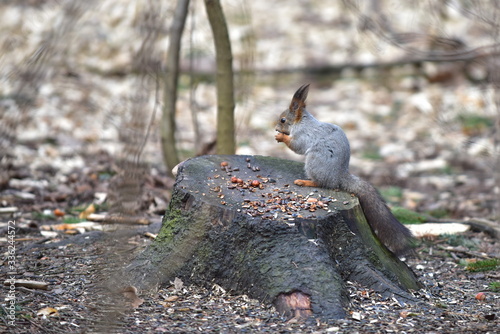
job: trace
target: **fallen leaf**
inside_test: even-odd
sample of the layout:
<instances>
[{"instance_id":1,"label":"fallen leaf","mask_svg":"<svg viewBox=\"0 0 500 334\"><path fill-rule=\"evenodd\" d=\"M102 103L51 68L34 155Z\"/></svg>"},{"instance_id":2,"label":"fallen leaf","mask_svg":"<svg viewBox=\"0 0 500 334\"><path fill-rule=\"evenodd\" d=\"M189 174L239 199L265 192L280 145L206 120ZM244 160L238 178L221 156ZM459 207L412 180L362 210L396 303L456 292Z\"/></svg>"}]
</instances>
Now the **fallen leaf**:
<instances>
[{"instance_id":1,"label":"fallen leaf","mask_svg":"<svg viewBox=\"0 0 500 334\"><path fill-rule=\"evenodd\" d=\"M174 289L177 291L180 291L183 287L183 281L177 277L176 277L173 282L169 282L174 285Z\"/></svg>"},{"instance_id":2,"label":"fallen leaf","mask_svg":"<svg viewBox=\"0 0 500 334\"><path fill-rule=\"evenodd\" d=\"M37 311L37 316L43 316L41 317L52 316L57 316L59 315L58 310L55 309L51 307L46 307Z\"/></svg>"},{"instance_id":3,"label":"fallen leaf","mask_svg":"<svg viewBox=\"0 0 500 334\"><path fill-rule=\"evenodd\" d=\"M95 213L95 208L94 204L90 204L86 209L79 214L79 218L81 219L85 219L91 214Z\"/></svg>"},{"instance_id":4,"label":"fallen leaf","mask_svg":"<svg viewBox=\"0 0 500 334\"><path fill-rule=\"evenodd\" d=\"M134 309L141 305L144 301L144 300L138 297L137 292L137 288L133 286L129 286L121 290L124 297L128 299Z\"/></svg>"}]
</instances>

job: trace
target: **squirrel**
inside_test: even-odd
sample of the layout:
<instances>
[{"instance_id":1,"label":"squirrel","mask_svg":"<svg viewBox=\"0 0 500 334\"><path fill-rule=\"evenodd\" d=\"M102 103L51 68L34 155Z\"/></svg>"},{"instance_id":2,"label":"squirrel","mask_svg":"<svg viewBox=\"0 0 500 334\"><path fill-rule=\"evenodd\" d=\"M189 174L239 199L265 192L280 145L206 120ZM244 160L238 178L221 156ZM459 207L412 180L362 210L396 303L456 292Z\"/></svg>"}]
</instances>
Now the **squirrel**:
<instances>
[{"instance_id":1,"label":"squirrel","mask_svg":"<svg viewBox=\"0 0 500 334\"><path fill-rule=\"evenodd\" d=\"M289 108L281 113L275 129L278 132L274 138L279 142L283 142L294 152L301 155L305 155L305 172L308 180L297 179L293 183L299 186L319 187L344 190L357 196L367 221L381 242L390 250L397 255L403 255L411 249L413 237L409 229L399 222L393 215L380 194L370 183L349 173L350 144L343 130L337 125L319 121L306 110L306 100L309 88L309 83L300 87L294 94Z\"/></svg>"}]
</instances>

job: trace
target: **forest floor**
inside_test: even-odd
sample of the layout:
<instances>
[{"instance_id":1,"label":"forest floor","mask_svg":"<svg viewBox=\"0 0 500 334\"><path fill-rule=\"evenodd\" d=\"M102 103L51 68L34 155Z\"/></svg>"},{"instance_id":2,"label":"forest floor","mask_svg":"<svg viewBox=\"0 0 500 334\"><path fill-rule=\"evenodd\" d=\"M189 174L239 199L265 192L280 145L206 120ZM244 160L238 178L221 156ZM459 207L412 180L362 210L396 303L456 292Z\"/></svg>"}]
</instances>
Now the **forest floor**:
<instances>
[{"instance_id":1,"label":"forest floor","mask_svg":"<svg viewBox=\"0 0 500 334\"><path fill-rule=\"evenodd\" d=\"M14 270L9 270L8 258L4 257L1 269L1 277L47 282L48 290L19 286L11 288L8 279L3 292L13 292L15 299L15 320L9 318L9 303L3 302L0 331L14 333L82 333L86 332L155 333L255 333L259 332L300 333L381 333L400 332L431 333L496 333L500 325L500 294L498 285L500 274L498 270L480 271L468 270L467 263L498 256L500 242L481 232L470 231L460 235L421 239L416 255L405 260L416 273L425 287L420 291L413 292L419 301L416 305L401 305L394 299L386 299L353 283L348 283L350 299L347 319L324 321L312 318L305 321L284 319L269 305L264 305L243 295L234 295L217 285L202 287L185 284L179 280L163 286L156 293L127 293L114 291L108 278L151 242L150 233L155 234L161 226L161 216L156 209L146 210L144 217L148 218L150 225L128 225L119 229L104 226L104 231L76 231L62 224L70 217L76 218L88 205L95 193L107 186L106 174L112 172L111 156L101 155L99 159L87 158L85 170L73 171L57 189L33 188L34 181L27 170L10 171L25 180L23 184L2 193L2 200L8 200L18 208L18 213L10 220L16 227L14 238L9 240L7 225L1 229L5 244L12 240ZM168 177L160 173L147 179L145 189L151 202L172 184ZM54 215L57 209L65 211L65 216ZM44 179L51 180L51 171L47 170ZM37 195L36 199L27 196L29 190ZM71 212L68 207L81 208Z\"/></svg>"}]
</instances>

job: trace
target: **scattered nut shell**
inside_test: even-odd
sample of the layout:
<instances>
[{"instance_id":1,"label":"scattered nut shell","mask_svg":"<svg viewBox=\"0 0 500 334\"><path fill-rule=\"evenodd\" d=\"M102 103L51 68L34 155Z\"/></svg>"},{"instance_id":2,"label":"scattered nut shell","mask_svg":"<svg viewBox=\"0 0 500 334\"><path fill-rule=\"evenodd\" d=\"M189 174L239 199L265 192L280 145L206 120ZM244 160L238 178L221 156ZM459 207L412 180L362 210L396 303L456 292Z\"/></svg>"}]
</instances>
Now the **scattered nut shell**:
<instances>
[{"instance_id":1,"label":"scattered nut shell","mask_svg":"<svg viewBox=\"0 0 500 334\"><path fill-rule=\"evenodd\" d=\"M486 294L482 292L480 292L476 294L475 299L480 301L484 301L486 298Z\"/></svg>"},{"instance_id":2,"label":"scattered nut shell","mask_svg":"<svg viewBox=\"0 0 500 334\"><path fill-rule=\"evenodd\" d=\"M259 187L260 183L260 181L256 180L252 180L250 185L253 187Z\"/></svg>"},{"instance_id":3,"label":"scattered nut shell","mask_svg":"<svg viewBox=\"0 0 500 334\"><path fill-rule=\"evenodd\" d=\"M53 212L56 217L61 217L65 215L65 212L59 209L55 209Z\"/></svg>"}]
</instances>

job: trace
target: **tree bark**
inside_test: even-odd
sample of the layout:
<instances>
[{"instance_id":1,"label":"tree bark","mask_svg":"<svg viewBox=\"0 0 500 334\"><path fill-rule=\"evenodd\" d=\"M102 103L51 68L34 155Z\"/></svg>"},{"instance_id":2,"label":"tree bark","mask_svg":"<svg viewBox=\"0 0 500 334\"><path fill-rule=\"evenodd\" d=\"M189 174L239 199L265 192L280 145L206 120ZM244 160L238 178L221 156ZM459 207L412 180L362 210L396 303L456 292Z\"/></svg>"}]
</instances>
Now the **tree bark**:
<instances>
[{"instance_id":1,"label":"tree bark","mask_svg":"<svg viewBox=\"0 0 500 334\"><path fill-rule=\"evenodd\" d=\"M158 237L127 269L126 274L132 284L142 289L150 289L179 277L185 281L202 285L218 284L230 291L247 294L266 303L274 303L278 310L288 316L305 316L312 315L327 319L344 317L348 298L344 281L355 281L388 297L394 297L404 302L415 301L408 291L419 289L421 285L412 271L380 243L365 220L357 198L347 193L326 189L306 188L293 185L293 180L303 176L303 163L261 156L204 156L185 161L180 166L171 202Z\"/></svg>"},{"instance_id":2,"label":"tree bark","mask_svg":"<svg viewBox=\"0 0 500 334\"><path fill-rule=\"evenodd\" d=\"M218 105L217 118L217 145L216 152L219 154L235 154L234 115L234 107L235 109L232 59L233 60L228 30L224 14L219 0L205 0L206 11L213 34L214 44L215 42L217 72L216 76L217 88L217 101Z\"/></svg>"},{"instance_id":3,"label":"tree bark","mask_svg":"<svg viewBox=\"0 0 500 334\"><path fill-rule=\"evenodd\" d=\"M167 170L171 170L179 163L179 159L176 144L176 139L175 135L176 131L175 118L177 95L177 88L179 69L179 58L181 43L181 39L184 28L188 10L189 0L178 0L170 32L170 42L167 54L166 69L164 79L165 84L164 95L164 105L161 123L161 137L163 156Z\"/></svg>"}]
</instances>

